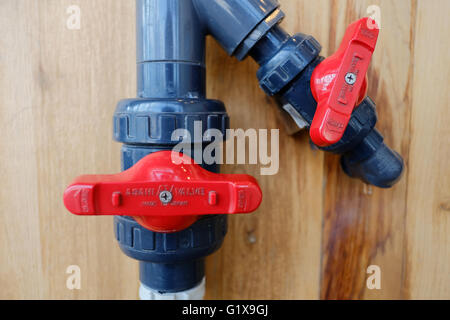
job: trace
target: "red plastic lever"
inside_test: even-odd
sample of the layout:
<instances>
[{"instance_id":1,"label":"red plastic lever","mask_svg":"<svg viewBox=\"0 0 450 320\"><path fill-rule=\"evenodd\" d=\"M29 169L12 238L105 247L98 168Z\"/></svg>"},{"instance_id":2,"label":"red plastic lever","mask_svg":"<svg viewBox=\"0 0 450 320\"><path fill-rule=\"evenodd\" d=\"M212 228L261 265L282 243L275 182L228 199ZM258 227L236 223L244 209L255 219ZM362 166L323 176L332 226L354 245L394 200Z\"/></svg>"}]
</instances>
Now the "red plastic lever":
<instances>
[{"instance_id":1,"label":"red plastic lever","mask_svg":"<svg viewBox=\"0 0 450 320\"><path fill-rule=\"evenodd\" d=\"M342 42L337 52L319 64L313 73L311 81L311 89L314 97L319 104L310 129L311 140L320 147L328 146L337 143L343 136L355 107L360 104L367 94L367 79L366 74L378 39L379 29L375 21L369 18L363 18L349 26Z\"/></svg>"},{"instance_id":2,"label":"red plastic lever","mask_svg":"<svg viewBox=\"0 0 450 320\"><path fill-rule=\"evenodd\" d=\"M81 215L117 215L134 216L139 223L148 229L159 232L173 232L182 230L188 227L197 220L199 216L211 214L225 214L250 213L258 208L262 200L262 194L256 179L248 175L238 175L216 174L210 172L195 164L193 160L187 156L167 151L163 151L148 155L127 171L114 175L88 175L77 178L66 190L64 194L64 203L67 209L74 214Z\"/></svg>"}]
</instances>

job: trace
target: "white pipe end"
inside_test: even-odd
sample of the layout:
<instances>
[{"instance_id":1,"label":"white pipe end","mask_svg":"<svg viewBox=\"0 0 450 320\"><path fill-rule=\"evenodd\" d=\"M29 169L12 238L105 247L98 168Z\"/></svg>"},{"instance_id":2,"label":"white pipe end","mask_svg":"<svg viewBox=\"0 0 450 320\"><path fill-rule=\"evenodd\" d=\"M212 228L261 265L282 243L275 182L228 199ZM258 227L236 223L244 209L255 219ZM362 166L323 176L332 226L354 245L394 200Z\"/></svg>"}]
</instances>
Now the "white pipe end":
<instances>
[{"instance_id":1,"label":"white pipe end","mask_svg":"<svg viewBox=\"0 0 450 320\"><path fill-rule=\"evenodd\" d=\"M147 287L141 283L139 291L139 295L141 300L203 300L205 293L205 286L206 282L204 277L199 285L191 289L185 291L172 293L161 293L157 291Z\"/></svg>"}]
</instances>

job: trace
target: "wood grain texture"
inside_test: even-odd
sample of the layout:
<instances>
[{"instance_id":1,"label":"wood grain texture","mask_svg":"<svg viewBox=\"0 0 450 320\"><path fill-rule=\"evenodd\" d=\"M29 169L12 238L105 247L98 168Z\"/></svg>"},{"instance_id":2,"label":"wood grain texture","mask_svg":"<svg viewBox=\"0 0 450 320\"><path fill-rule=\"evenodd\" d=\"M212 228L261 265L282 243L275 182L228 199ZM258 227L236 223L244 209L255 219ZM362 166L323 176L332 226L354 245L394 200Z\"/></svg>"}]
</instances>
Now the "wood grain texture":
<instances>
[{"instance_id":1,"label":"wood grain texture","mask_svg":"<svg viewBox=\"0 0 450 320\"><path fill-rule=\"evenodd\" d=\"M391 190L381 190L367 186L358 181L348 179L340 169L338 157L327 155L325 169L327 182L324 196L325 200L323 243L323 258L321 290L321 298L328 299L383 298L398 299L403 298L403 288L404 230L406 215L406 207L407 177ZM385 136L387 144L400 152L407 160L406 166L408 169L410 109L411 90L409 79L412 74L413 59L410 47L414 40L414 31L415 2L406 1L396 1L387 6L382 1L377 3L381 9L381 30L379 42L369 73L370 81L369 95L376 101L380 121L377 126ZM330 30L330 52L334 52L337 48L348 24L366 13L367 8L373 1L333 2L332 11L332 24L340 27ZM368 290L366 284L367 275L366 270L369 265L379 265L384 276L383 290Z\"/></svg>"},{"instance_id":2,"label":"wood grain texture","mask_svg":"<svg viewBox=\"0 0 450 320\"><path fill-rule=\"evenodd\" d=\"M280 128L280 170L276 176L259 176L259 166L249 165L224 166L224 173L250 173L259 179L265 200L256 214L231 217L228 235L221 250L207 259L207 299L408 299L429 298L450 299L450 136L449 85L450 75L449 2L445 0L279 0L288 17L282 23L288 32L313 34L323 46L323 54L328 55L335 51L348 23L366 14L367 6L375 4L381 8L382 30L369 75L369 94L376 100L380 121L378 127L389 145L399 150L406 160L406 172L401 182L391 190L379 190L350 179L341 172L337 158L312 149L306 133L289 137L276 113L274 103L260 90L255 76L258 66L251 59L241 62L227 56L213 39L208 39L208 96L225 102L234 128ZM80 173L112 173L120 170L120 145L112 141L112 116L118 99L135 96L135 24L134 1L94 0L0 0L0 122L3 133L0 137L2 187L0 193L0 299L137 299L138 264L121 253L113 236L112 218L77 218L66 213L61 200L65 186ZM82 271L82 289L71 291L66 288L66 267L79 264ZM66 8L73 4L79 5L82 13L81 29L76 31L66 29ZM382 272L382 290L369 290L366 286L368 265L379 265Z\"/></svg>"}]
</instances>

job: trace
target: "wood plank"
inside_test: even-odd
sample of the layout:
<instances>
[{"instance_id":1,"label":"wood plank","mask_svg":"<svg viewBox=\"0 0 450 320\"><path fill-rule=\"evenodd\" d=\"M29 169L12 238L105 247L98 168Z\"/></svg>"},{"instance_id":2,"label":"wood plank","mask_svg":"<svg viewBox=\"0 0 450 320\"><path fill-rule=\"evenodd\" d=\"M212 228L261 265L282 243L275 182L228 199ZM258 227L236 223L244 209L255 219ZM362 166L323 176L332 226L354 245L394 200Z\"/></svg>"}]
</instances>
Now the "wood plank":
<instances>
[{"instance_id":1,"label":"wood plank","mask_svg":"<svg viewBox=\"0 0 450 320\"><path fill-rule=\"evenodd\" d=\"M382 190L366 186L361 182L350 179L341 171L338 157L328 155L326 159L325 170L326 185L325 192L325 210L323 236L323 258L321 292L321 299L378 299L398 299L403 297L404 231L406 208L407 179L405 178L391 190ZM411 92L410 77L412 73L413 59L410 49L413 42L415 7L410 1L338 1L333 3L331 22L337 28L330 28L330 53L336 50L348 25L366 14L368 6L375 4L381 8L381 34L369 74L369 95L376 101L380 121L377 126L384 135L388 145L399 151L407 161L409 150ZM369 290L366 285L367 269L371 264L381 267L382 277L382 290Z\"/></svg>"},{"instance_id":2,"label":"wood plank","mask_svg":"<svg viewBox=\"0 0 450 320\"><path fill-rule=\"evenodd\" d=\"M0 139L9 160L5 175L10 187L2 189L2 218L9 222L1 224L17 229L20 236L7 232L5 260L14 262L1 272L8 288L16 288L15 292L0 292L3 298L133 298L137 296L138 276L136 263L123 255L114 240L111 218L79 219L67 213L62 202L62 192L74 177L81 173L116 172L120 170L120 146L112 141L112 117L117 101L122 98L135 96L135 19L133 2L100 0L94 1L80 1L82 25L80 30L66 29L67 11L72 1L7 1L7 8L1 12L7 15L3 29L8 36L4 47L11 50L4 63L7 73L2 79L2 101L8 101L3 109L9 113L1 117L5 121L4 128L14 125L15 130ZM82 291L66 289L66 267L76 264L82 268Z\"/></svg>"},{"instance_id":3,"label":"wood plank","mask_svg":"<svg viewBox=\"0 0 450 320\"><path fill-rule=\"evenodd\" d=\"M0 269L0 299L19 299L25 297L36 299L47 295L46 282L43 276L41 245L40 240L42 236L39 229L38 192L37 181L38 169L36 165L36 148L34 136L35 130L33 121L34 117L34 103L40 98L35 84L36 52L37 40L34 28L37 24L37 17L33 14L36 10L36 3L31 4L21 1L10 1L1 3L0 10L0 28L3 34L0 38L0 122L3 132L0 136L0 147L2 158L0 169L0 173L2 177L2 186L0 190L0 260L2 261Z\"/></svg>"},{"instance_id":4,"label":"wood plank","mask_svg":"<svg viewBox=\"0 0 450 320\"><path fill-rule=\"evenodd\" d=\"M120 252L113 234L112 218L80 219L67 213L61 201L61 193L74 177L82 173L112 173L120 171L120 145L112 140L112 118L117 102L121 99L135 96L135 15L134 2L101 0L91 1L79 1L82 23L80 30L69 30L66 26L66 8L71 5L72 1L39 1L39 37L40 43L37 74L43 80L39 82L42 97L35 109L35 117L39 197L40 234L47 235L40 240L43 246L43 267L49 287L49 297L102 299L136 298L138 283L137 264ZM80 265L82 271L84 291L70 291L65 288L66 277L65 268L70 264Z\"/></svg>"},{"instance_id":5,"label":"wood plank","mask_svg":"<svg viewBox=\"0 0 450 320\"><path fill-rule=\"evenodd\" d=\"M263 204L258 211L251 215L229 217L229 233L221 250L207 261L208 298L219 299L317 299L319 295L320 259L322 200L322 180L323 154L310 148L308 137L305 133L294 137L288 136L281 121L277 117L276 106L260 89L255 75L258 67L251 59L241 62L227 56L214 41L208 41L208 78L215 81L208 81L210 98L216 98L225 102L231 118L232 128L280 129L280 170L275 176L261 176L259 166L245 166L237 165L224 167L226 173L246 173L255 176L260 183L264 196ZM315 20L308 16L311 11L327 12L328 1L320 1L313 4L309 1L280 1L284 11L298 13L287 17L283 24L287 31L293 34L300 31L315 33L326 21ZM317 34L324 37L326 33L322 31Z\"/></svg>"},{"instance_id":6,"label":"wood plank","mask_svg":"<svg viewBox=\"0 0 450 320\"><path fill-rule=\"evenodd\" d=\"M450 130L449 126L450 112L450 88L449 84L450 72L450 40L447 33L450 28L448 16L449 1L418 1L414 66L412 117L411 147L410 166L408 176L406 259L406 278L405 285L408 290L408 297L414 299L450 299L450 172L449 168L450 148Z\"/></svg>"}]
</instances>

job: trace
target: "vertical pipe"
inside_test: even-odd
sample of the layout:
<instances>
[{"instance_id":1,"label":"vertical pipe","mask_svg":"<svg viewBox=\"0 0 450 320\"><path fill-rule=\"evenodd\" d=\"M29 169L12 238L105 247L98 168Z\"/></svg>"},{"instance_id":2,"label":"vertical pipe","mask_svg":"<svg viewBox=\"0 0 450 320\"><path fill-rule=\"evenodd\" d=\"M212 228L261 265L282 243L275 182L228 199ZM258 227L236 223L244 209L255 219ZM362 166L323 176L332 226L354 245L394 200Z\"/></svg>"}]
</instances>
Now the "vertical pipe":
<instances>
[{"instance_id":1,"label":"vertical pipe","mask_svg":"<svg viewBox=\"0 0 450 320\"><path fill-rule=\"evenodd\" d=\"M221 45L229 55L234 55L241 44L257 26L274 12L279 6L276 0L191 0L195 5L201 19L204 23L209 32Z\"/></svg>"},{"instance_id":2,"label":"vertical pipe","mask_svg":"<svg viewBox=\"0 0 450 320\"><path fill-rule=\"evenodd\" d=\"M191 0L137 0L137 45L138 97L145 98L204 98L206 89L205 80L205 35L202 27L198 19L196 11Z\"/></svg>"},{"instance_id":3,"label":"vertical pipe","mask_svg":"<svg viewBox=\"0 0 450 320\"><path fill-rule=\"evenodd\" d=\"M122 169L127 170L148 154L161 151L170 150L181 141L172 139L172 133L177 129L186 129L193 139L190 143L190 148L204 148L208 141L203 139L203 133L209 129L217 129L223 132L228 128L228 118L223 102L206 99L205 40L205 32L198 18L197 13L191 0L136 0L138 99L125 99L119 103L114 118L114 136L116 141L124 143L122 150ZM221 245L225 236L227 227L227 217L218 215L203 217L187 229L173 233L162 233L154 232L143 227L130 217L115 216L116 237L123 252L133 258L140 261L140 277L141 283L140 296L144 299L197 299L203 296L205 284L204 275L204 258L218 249ZM201 122L202 134L201 138L195 138L195 122ZM203 168L215 172L219 170L219 165L208 166L204 164Z\"/></svg>"}]
</instances>

